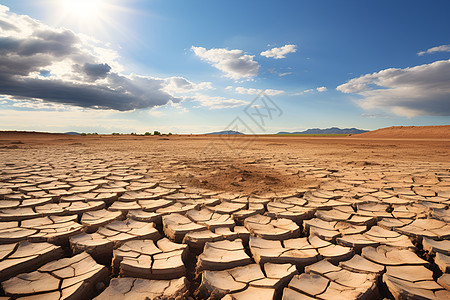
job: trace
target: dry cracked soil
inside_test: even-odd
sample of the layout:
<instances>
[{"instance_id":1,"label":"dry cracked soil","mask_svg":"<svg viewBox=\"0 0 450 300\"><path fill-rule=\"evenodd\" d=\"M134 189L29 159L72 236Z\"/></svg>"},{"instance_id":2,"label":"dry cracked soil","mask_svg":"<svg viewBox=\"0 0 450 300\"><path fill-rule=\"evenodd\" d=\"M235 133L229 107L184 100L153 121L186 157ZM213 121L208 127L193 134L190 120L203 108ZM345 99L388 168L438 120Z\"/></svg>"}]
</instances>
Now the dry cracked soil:
<instances>
[{"instance_id":1,"label":"dry cracked soil","mask_svg":"<svg viewBox=\"0 0 450 300\"><path fill-rule=\"evenodd\" d=\"M2 132L0 139L0 299L357 299L450 299L450 138L346 137L219 136L186 135L182 136L76 136L52 134Z\"/></svg>"}]
</instances>

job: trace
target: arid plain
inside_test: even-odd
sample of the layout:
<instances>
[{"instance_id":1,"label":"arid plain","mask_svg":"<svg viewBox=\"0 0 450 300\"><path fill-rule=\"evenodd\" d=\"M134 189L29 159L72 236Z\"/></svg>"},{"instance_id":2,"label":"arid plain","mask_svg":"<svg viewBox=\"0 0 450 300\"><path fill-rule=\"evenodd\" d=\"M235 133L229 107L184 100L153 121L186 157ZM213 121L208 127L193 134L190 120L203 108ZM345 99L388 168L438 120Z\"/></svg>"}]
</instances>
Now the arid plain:
<instances>
[{"instance_id":1,"label":"arid plain","mask_svg":"<svg viewBox=\"0 0 450 300\"><path fill-rule=\"evenodd\" d=\"M99 135L93 136L29 133L0 133L0 267L1 295L7 299L153 299L251 299L450 299L450 143L449 126L423 129L402 128L345 137L174 135L170 136Z\"/></svg>"}]
</instances>

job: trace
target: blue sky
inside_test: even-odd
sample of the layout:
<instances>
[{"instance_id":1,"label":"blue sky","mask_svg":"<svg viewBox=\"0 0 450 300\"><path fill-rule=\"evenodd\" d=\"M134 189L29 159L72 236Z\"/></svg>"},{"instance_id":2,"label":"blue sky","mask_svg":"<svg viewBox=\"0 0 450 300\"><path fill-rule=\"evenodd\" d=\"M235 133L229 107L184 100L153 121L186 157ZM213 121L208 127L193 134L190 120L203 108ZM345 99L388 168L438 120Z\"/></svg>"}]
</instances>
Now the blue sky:
<instances>
[{"instance_id":1,"label":"blue sky","mask_svg":"<svg viewBox=\"0 0 450 300\"><path fill-rule=\"evenodd\" d=\"M0 15L0 70L0 130L38 130L56 132L74 131L99 133L160 131L179 133L200 133L229 129L238 117L254 133L270 133L336 126L374 129L397 125L450 125L450 42L448 33L450 1L226 1L138 0L126 1L108 0L44 0L26 1L1 1ZM264 118L264 124L250 117L252 112L269 116L271 103L276 105L272 115ZM264 103L257 96L264 90L272 102Z\"/></svg>"}]
</instances>

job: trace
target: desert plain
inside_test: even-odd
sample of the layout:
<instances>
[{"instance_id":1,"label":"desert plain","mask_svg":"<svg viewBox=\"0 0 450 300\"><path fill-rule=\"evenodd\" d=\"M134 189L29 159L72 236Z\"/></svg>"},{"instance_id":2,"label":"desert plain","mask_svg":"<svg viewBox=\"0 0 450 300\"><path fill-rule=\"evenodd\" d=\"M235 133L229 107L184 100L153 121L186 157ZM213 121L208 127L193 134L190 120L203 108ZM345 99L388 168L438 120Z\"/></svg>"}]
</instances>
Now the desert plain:
<instances>
[{"instance_id":1,"label":"desert plain","mask_svg":"<svg viewBox=\"0 0 450 300\"><path fill-rule=\"evenodd\" d=\"M107 135L77 136L60 134L0 132L0 299L338 299L450 299L450 126L421 128L394 128L345 137L180 135L165 136Z\"/></svg>"}]
</instances>

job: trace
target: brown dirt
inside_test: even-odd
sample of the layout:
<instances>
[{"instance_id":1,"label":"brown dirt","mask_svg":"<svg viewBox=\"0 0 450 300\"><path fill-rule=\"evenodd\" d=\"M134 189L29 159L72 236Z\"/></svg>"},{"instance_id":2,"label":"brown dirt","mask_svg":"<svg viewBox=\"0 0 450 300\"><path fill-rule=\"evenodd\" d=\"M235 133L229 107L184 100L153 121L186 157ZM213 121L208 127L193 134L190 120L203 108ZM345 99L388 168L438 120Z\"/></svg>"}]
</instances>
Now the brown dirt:
<instances>
[{"instance_id":1,"label":"brown dirt","mask_svg":"<svg viewBox=\"0 0 450 300\"><path fill-rule=\"evenodd\" d=\"M306 137L269 135L265 136L237 136L230 140L222 136L200 135L175 135L168 137L123 135L119 136L104 135L94 136L79 136L56 134L20 133L2 132L0 136L0 159L6 160L12 154L26 157L32 153L46 152L46 155L62 155L62 153L93 157L107 157L120 155L124 157L146 157L160 162L164 174L170 179L175 179L188 185L207 189L254 193L274 192L317 185L322 180L320 176L312 178L304 175L316 168L326 170L340 169L343 165L359 168L381 165L390 165L394 170L396 165L420 166L423 162L446 164L450 161L450 138L442 139L420 138L393 138L393 134L385 138L364 135L345 137ZM441 133L450 126L437 126ZM301 167L299 176L294 172L299 172L298 162L308 167ZM295 164L289 171L291 163ZM388 132L395 129L384 129Z\"/></svg>"},{"instance_id":2,"label":"brown dirt","mask_svg":"<svg viewBox=\"0 0 450 300\"><path fill-rule=\"evenodd\" d=\"M395 126L376 130L361 134L355 135L353 136L357 137L361 137L386 138L425 138L450 139L450 125L443 125L441 126Z\"/></svg>"},{"instance_id":3,"label":"brown dirt","mask_svg":"<svg viewBox=\"0 0 450 300\"><path fill-rule=\"evenodd\" d=\"M187 167L186 172L179 174L174 177L177 181L194 187L203 188L212 190L234 192L240 192L248 194L252 193L259 194L314 187L318 187L319 181L315 179L307 179L285 174L282 174L278 171L268 168L246 164L233 162L225 162L209 167Z\"/></svg>"}]
</instances>

